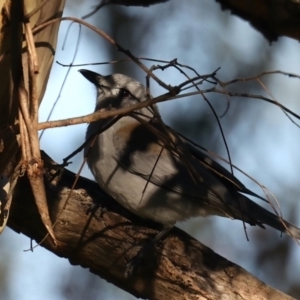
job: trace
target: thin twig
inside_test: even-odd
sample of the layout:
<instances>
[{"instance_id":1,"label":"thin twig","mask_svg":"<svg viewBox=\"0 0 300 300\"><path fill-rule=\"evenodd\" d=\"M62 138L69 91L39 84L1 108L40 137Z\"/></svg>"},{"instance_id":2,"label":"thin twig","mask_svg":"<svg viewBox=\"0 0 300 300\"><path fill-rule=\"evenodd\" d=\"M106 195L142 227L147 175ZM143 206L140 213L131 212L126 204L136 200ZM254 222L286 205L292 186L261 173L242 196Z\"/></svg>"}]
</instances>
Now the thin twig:
<instances>
[{"instance_id":1,"label":"thin twig","mask_svg":"<svg viewBox=\"0 0 300 300\"><path fill-rule=\"evenodd\" d=\"M116 42L116 41L103 31L94 26L90 25L89 23L77 18L69 17L63 17L61 18L57 18L46 22L37 26L33 29L33 33L36 33L48 26L56 22L67 21L72 21L83 25L87 27L101 36L114 46L116 46L117 50L124 53L125 54L142 69L161 86L167 90L169 91L173 88L168 85L167 85L156 76L142 63L133 55L129 51L125 49Z\"/></svg>"}]
</instances>

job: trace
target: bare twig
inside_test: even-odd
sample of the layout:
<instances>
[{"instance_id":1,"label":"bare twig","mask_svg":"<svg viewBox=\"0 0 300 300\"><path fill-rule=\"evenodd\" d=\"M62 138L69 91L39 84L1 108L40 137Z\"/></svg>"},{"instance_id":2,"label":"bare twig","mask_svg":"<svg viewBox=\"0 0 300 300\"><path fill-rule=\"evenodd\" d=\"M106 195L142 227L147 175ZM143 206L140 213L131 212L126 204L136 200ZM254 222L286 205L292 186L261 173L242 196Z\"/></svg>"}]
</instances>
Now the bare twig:
<instances>
[{"instance_id":1,"label":"bare twig","mask_svg":"<svg viewBox=\"0 0 300 300\"><path fill-rule=\"evenodd\" d=\"M225 82L223 82L216 78L214 78L222 87L238 82L244 82L256 80L258 78L268 75L279 74L287 76L292 78L296 78L300 79L300 75L292 73L286 72L280 70L277 70L273 71L269 71L263 72L257 75L251 77L243 78L238 78Z\"/></svg>"},{"instance_id":2,"label":"bare twig","mask_svg":"<svg viewBox=\"0 0 300 300\"><path fill-rule=\"evenodd\" d=\"M38 32L44 28L56 22L65 21L72 21L83 25L87 27L101 36L114 46L116 46L117 50L124 53L125 54L142 69L152 78L160 85L166 89L166 90L171 91L173 88L168 85L167 85L156 76L142 63L133 55L132 56L131 52L125 49L121 46L112 38L107 34L101 30L96 27L91 25L87 22L84 21L77 18L69 17L61 17L63 18L59 18L48 21L34 28L32 31L34 33Z\"/></svg>"}]
</instances>

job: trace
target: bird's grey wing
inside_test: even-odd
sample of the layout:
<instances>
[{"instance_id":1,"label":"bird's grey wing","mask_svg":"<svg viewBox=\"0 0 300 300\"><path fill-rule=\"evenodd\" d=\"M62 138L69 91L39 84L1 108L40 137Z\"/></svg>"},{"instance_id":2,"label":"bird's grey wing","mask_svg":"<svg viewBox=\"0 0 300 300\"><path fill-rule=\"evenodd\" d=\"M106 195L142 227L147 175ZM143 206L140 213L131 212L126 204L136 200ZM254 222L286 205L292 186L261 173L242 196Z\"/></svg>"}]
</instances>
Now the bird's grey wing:
<instances>
[{"instance_id":1,"label":"bird's grey wing","mask_svg":"<svg viewBox=\"0 0 300 300\"><path fill-rule=\"evenodd\" d=\"M169 127L165 125L162 128L162 124L155 119L152 121L152 126L160 132L169 131L170 136L172 136L172 139L175 144L179 145L184 149L185 153L190 153L208 172L213 173L216 178L220 181L229 189L233 189L242 193L248 194L249 195L254 196L266 202L268 202L264 198L260 196L248 189L230 172L225 168L217 162L194 146L191 143L184 139L184 137L180 136Z\"/></svg>"},{"instance_id":2,"label":"bird's grey wing","mask_svg":"<svg viewBox=\"0 0 300 300\"><path fill-rule=\"evenodd\" d=\"M132 122L116 131L113 136L113 141L118 155L114 158L119 162L120 166L139 176L145 180L145 188L146 190L148 181L155 185L179 194L182 198L203 208L209 214L213 214L242 220L252 225L257 225L264 228L263 224L266 224L288 234L300 239L300 229L281 219L277 216L263 208L238 192L253 193L245 188L243 184L224 168L194 148L186 145L182 145L183 151L189 149L184 156L179 156L162 147L162 144L157 137L144 126L137 122ZM207 163L207 168L203 162ZM130 136L127 132L131 132Z\"/></svg>"},{"instance_id":3,"label":"bird's grey wing","mask_svg":"<svg viewBox=\"0 0 300 300\"><path fill-rule=\"evenodd\" d=\"M215 175L227 188L231 188L235 189L240 192L243 193L253 196L267 202L267 200L255 193L245 187L244 184L239 181L234 175L221 165L210 157L189 143L190 142L183 141L187 150L188 150L190 154L194 156L203 166L215 174Z\"/></svg>"},{"instance_id":4,"label":"bird's grey wing","mask_svg":"<svg viewBox=\"0 0 300 300\"><path fill-rule=\"evenodd\" d=\"M116 131L113 136L113 141L117 154L115 158L123 168L145 179L145 189L148 181L155 185L182 195L184 197L188 197L190 201L194 201L201 205L208 206L217 214L234 218L237 218L236 213L230 213L229 211L232 207L234 210L238 209L238 205L233 198L236 191L228 189L210 170L208 170L193 157L188 155L188 151L183 158L164 148L158 138L144 126L135 121L127 124Z\"/></svg>"}]
</instances>

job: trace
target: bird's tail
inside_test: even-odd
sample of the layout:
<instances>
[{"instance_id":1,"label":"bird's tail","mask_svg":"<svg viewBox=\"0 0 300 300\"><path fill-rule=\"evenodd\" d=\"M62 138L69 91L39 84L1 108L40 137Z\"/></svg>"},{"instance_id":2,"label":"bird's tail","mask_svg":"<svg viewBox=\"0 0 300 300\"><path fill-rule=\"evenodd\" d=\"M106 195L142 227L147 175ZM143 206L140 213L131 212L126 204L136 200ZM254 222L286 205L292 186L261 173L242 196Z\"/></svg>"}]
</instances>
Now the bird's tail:
<instances>
[{"instance_id":1,"label":"bird's tail","mask_svg":"<svg viewBox=\"0 0 300 300\"><path fill-rule=\"evenodd\" d=\"M273 213L265 209L243 195L239 194L239 202L235 208L239 211L237 215L234 212L234 217L250 224L251 225L257 225L265 229L264 225L267 225L287 234L296 239L300 239L300 229Z\"/></svg>"}]
</instances>

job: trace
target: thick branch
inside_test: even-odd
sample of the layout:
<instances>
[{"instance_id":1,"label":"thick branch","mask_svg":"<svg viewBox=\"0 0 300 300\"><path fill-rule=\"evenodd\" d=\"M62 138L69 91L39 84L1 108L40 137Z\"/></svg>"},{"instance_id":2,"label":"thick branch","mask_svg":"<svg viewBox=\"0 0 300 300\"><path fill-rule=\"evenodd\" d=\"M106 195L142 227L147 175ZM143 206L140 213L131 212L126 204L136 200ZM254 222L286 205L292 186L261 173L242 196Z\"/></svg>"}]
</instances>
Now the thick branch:
<instances>
[{"instance_id":1,"label":"thick branch","mask_svg":"<svg viewBox=\"0 0 300 300\"><path fill-rule=\"evenodd\" d=\"M280 36L287 36L300 41L300 5L299 1L291 0L253 0L249 1L231 0L215 0L220 3L223 10L229 9L232 13L250 22L253 27L259 31L271 42L275 40Z\"/></svg>"},{"instance_id":2,"label":"thick branch","mask_svg":"<svg viewBox=\"0 0 300 300\"><path fill-rule=\"evenodd\" d=\"M147 7L152 5L169 1L170 0L100 0L98 5L89 13L81 18L85 19L88 18L94 14L104 6L113 4L116 5L135 6L140 6Z\"/></svg>"},{"instance_id":3,"label":"thick branch","mask_svg":"<svg viewBox=\"0 0 300 300\"><path fill-rule=\"evenodd\" d=\"M60 178L56 177L52 184L49 183L49 172L47 172L46 188L50 213L53 221L57 220L55 231L58 243L56 248L49 237L41 245L59 256L68 258L71 264L80 265L138 297L152 299L184 299L283 299L293 299L266 285L238 266L221 257L179 229L174 228L163 242L147 255L143 260L134 274L129 278L123 277L127 264L145 242L157 233L158 227L154 224L143 221L129 213L101 191L97 184L84 178L80 178L74 190L64 211L60 214L75 177L73 173L65 170ZM32 194L28 180L23 176L19 181L16 188L9 220L9 226L16 231L24 234L39 242L47 232L41 222ZM93 210L96 203L102 206Z\"/></svg>"}]
</instances>

